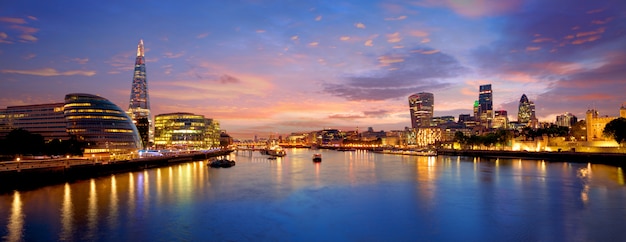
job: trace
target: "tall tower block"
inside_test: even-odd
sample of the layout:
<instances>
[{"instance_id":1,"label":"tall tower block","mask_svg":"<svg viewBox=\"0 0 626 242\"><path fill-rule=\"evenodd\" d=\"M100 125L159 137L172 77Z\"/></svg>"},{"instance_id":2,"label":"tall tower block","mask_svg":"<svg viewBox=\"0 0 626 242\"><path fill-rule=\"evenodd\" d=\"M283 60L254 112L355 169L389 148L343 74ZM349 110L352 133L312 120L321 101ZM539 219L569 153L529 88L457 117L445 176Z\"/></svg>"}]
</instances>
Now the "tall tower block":
<instances>
[{"instance_id":1,"label":"tall tower block","mask_svg":"<svg viewBox=\"0 0 626 242\"><path fill-rule=\"evenodd\" d=\"M142 143L144 149L150 146L153 141L153 124L150 112L150 107L146 74L143 39L142 41L141 39L137 47L137 54L135 64L133 79L130 96L130 103L127 111L135 124L140 135Z\"/></svg>"}]
</instances>

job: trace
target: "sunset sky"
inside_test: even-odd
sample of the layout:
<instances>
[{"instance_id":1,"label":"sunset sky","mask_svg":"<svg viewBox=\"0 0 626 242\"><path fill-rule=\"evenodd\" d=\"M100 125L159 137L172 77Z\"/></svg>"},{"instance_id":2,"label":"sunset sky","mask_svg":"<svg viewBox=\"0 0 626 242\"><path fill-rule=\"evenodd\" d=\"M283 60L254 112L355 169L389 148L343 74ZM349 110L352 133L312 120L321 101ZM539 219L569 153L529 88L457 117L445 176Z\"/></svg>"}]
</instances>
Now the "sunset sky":
<instances>
[{"instance_id":1,"label":"sunset sky","mask_svg":"<svg viewBox=\"0 0 626 242\"><path fill-rule=\"evenodd\" d=\"M556 115L569 112L583 119L586 109L597 108L601 115L617 116L621 105L626 101L626 0L512 0L319 1L72 1L3 0L0 4L0 109L7 106L62 102L65 94L75 92L97 94L112 101L124 109L128 108L136 48L140 38L145 42L147 77L152 113L191 112L218 120L222 128L236 138L266 137L270 134L286 135L292 132L321 130L325 128L395 130L410 126L408 95L419 92L432 92L435 97L435 116L470 113L480 85L492 83L494 108L507 110L511 121L517 120L517 106L522 93L535 103L539 120L554 122Z\"/></svg>"}]
</instances>

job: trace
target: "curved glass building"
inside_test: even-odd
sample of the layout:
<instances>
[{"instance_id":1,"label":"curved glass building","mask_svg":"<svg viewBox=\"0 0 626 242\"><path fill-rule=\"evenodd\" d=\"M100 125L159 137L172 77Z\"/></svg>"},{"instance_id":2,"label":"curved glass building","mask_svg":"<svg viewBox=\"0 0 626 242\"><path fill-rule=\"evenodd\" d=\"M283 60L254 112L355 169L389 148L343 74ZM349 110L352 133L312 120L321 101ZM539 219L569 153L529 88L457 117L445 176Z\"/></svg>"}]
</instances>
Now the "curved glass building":
<instances>
[{"instance_id":1,"label":"curved glass building","mask_svg":"<svg viewBox=\"0 0 626 242\"><path fill-rule=\"evenodd\" d=\"M126 154L138 151L142 146L141 139L137 130L130 117L119 107L103 97L89 94L75 93L65 95L64 115L67 121L67 131L70 136L75 136L79 140L86 143L84 154L104 153L115 154Z\"/></svg>"}]
</instances>

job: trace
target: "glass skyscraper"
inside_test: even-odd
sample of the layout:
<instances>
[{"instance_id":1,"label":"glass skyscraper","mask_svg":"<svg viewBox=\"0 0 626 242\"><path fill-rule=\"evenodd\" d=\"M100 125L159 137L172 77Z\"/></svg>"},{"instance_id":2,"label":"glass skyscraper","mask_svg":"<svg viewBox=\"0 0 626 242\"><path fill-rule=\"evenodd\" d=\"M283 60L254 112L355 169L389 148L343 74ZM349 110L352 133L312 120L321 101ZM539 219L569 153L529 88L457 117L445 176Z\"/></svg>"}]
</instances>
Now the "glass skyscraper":
<instances>
[{"instance_id":1,"label":"glass skyscraper","mask_svg":"<svg viewBox=\"0 0 626 242\"><path fill-rule=\"evenodd\" d=\"M150 146L153 141L153 133L152 129L153 125L150 112L150 107L147 82L143 40L140 41L137 47L137 54L135 64L132 86L130 96L130 100L128 112L137 128L138 131L141 137L142 145L145 148Z\"/></svg>"},{"instance_id":2,"label":"glass skyscraper","mask_svg":"<svg viewBox=\"0 0 626 242\"><path fill-rule=\"evenodd\" d=\"M198 115L191 113L174 113L160 114L155 117L155 146L160 149L202 149L218 147L220 138L219 123L211 119L207 119L202 115Z\"/></svg>"},{"instance_id":3,"label":"glass skyscraper","mask_svg":"<svg viewBox=\"0 0 626 242\"><path fill-rule=\"evenodd\" d=\"M520 99L518 109L518 123L523 124L528 124L531 120L533 117L533 111L531 107L531 103L525 94L523 94Z\"/></svg>"},{"instance_id":4,"label":"glass skyscraper","mask_svg":"<svg viewBox=\"0 0 626 242\"><path fill-rule=\"evenodd\" d=\"M434 95L431 93L423 92L411 95L408 99L409 103L412 128L426 127L430 127L432 122L433 115L434 109Z\"/></svg>"},{"instance_id":5,"label":"glass skyscraper","mask_svg":"<svg viewBox=\"0 0 626 242\"><path fill-rule=\"evenodd\" d=\"M478 109L479 117L479 122L487 127L491 127L491 123L493 118L493 102L492 89L491 84L488 84L479 86L479 111Z\"/></svg>"}]
</instances>

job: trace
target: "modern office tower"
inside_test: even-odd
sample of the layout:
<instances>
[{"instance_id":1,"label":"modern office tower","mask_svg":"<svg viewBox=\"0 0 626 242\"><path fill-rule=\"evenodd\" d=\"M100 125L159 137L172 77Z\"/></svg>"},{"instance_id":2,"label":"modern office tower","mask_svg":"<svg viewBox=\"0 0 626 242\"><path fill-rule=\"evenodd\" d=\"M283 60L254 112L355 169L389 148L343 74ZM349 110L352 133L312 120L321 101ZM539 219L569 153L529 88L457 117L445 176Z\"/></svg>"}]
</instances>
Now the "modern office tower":
<instances>
[{"instance_id":1,"label":"modern office tower","mask_svg":"<svg viewBox=\"0 0 626 242\"><path fill-rule=\"evenodd\" d=\"M566 127L571 127L578 121L577 118L577 117L570 113L567 113L563 114L556 116L556 125Z\"/></svg>"},{"instance_id":2,"label":"modern office tower","mask_svg":"<svg viewBox=\"0 0 626 242\"><path fill-rule=\"evenodd\" d=\"M218 147L220 135L219 124L211 119L207 119L202 115L198 115L191 113L181 113L174 113L160 114L155 117L155 145L157 148L170 149L202 149Z\"/></svg>"},{"instance_id":3,"label":"modern office tower","mask_svg":"<svg viewBox=\"0 0 626 242\"><path fill-rule=\"evenodd\" d=\"M488 84L479 86L479 105L478 109L479 117L479 122L489 128L491 127L491 123L493 118L493 102L492 89L491 84Z\"/></svg>"},{"instance_id":4,"label":"modern office tower","mask_svg":"<svg viewBox=\"0 0 626 242\"><path fill-rule=\"evenodd\" d=\"M86 143L84 154L127 154L137 152L141 147L141 140L138 132L130 117L119 107L103 97L89 94L74 93L65 95L64 115L67 122L67 131L69 135L77 137L77 139Z\"/></svg>"},{"instance_id":5,"label":"modern office tower","mask_svg":"<svg viewBox=\"0 0 626 242\"><path fill-rule=\"evenodd\" d=\"M44 104L19 106L11 106L4 109L0 109L0 138L6 137L12 130L21 128L35 134L39 134L43 136L44 140L49 141L55 139L67 140L70 137L66 131L67 125L63 110L64 103L52 103L48 104Z\"/></svg>"},{"instance_id":6,"label":"modern office tower","mask_svg":"<svg viewBox=\"0 0 626 242\"><path fill-rule=\"evenodd\" d=\"M409 103L411 120L412 124L412 128L426 127L430 127L433 115L434 109L434 95L431 93L422 92L415 94L411 95L408 99Z\"/></svg>"},{"instance_id":7,"label":"modern office tower","mask_svg":"<svg viewBox=\"0 0 626 242\"><path fill-rule=\"evenodd\" d=\"M524 93L521 97L518 108L518 122L521 124L528 124L531 120L533 116L532 113L531 103L525 94Z\"/></svg>"},{"instance_id":8,"label":"modern office tower","mask_svg":"<svg viewBox=\"0 0 626 242\"><path fill-rule=\"evenodd\" d=\"M150 107L146 74L145 60L144 55L144 47L143 40L140 41L137 47L137 54L135 64L132 86L130 96L130 101L128 111L127 111L132 119L138 130L141 138L143 148L149 147L153 140L153 125L150 113Z\"/></svg>"},{"instance_id":9,"label":"modern office tower","mask_svg":"<svg viewBox=\"0 0 626 242\"><path fill-rule=\"evenodd\" d=\"M496 129L508 129L509 125L508 114L506 110L496 110L495 113L492 127Z\"/></svg>"}]
</instances>

